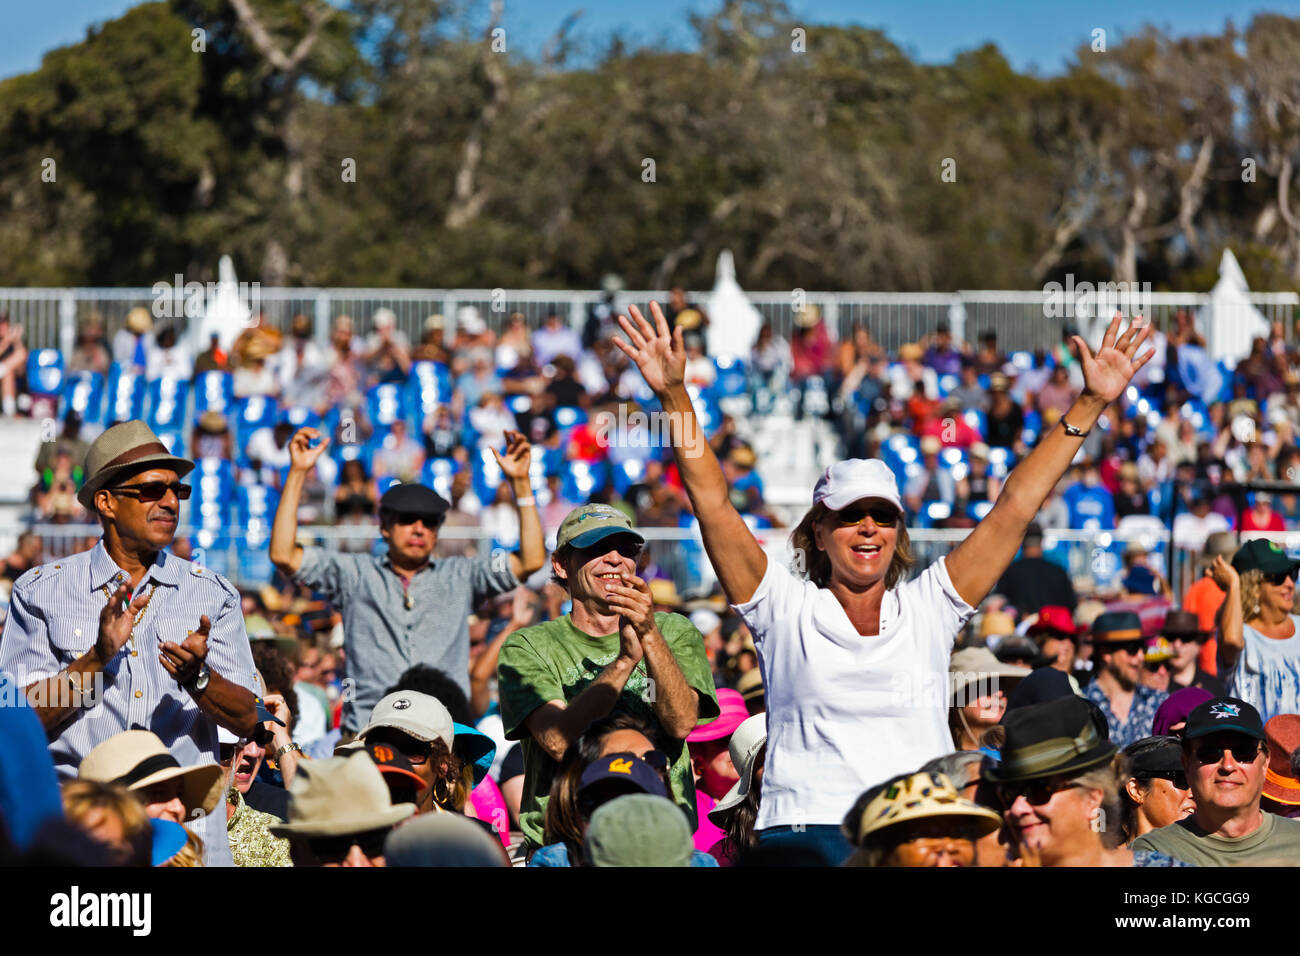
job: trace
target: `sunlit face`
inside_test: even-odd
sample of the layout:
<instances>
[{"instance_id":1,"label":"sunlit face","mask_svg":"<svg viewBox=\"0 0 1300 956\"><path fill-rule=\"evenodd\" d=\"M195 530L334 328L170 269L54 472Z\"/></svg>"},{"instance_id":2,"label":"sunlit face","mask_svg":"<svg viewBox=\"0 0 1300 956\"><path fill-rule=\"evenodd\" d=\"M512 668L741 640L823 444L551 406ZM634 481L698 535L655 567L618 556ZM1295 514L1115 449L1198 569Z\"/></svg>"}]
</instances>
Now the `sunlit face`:
<instances>
[{"instance_id":1,"label":"sunlit face","mask_svg":"<svg viewBox=\"0 0 1300 956\"><path fill-rule=\"evenodd\" d=\"M630 753L641 758L655 749L654 744L642 733L633 729L622 729L611 732L601 740L600 756L617 753Z\"/></svg>"},{"instance_id":2,"label":"sunlit face","mask_svg":"<svg viewBox=\"0 0 1300 956\"><path fill-rule=\"evenodd\" d=\"M1158 661L1150 661L1144 660L1140 674L1139 680L1142 685L1160 691L1167 692L1170 688L1172 664L1172 659Z\"/></svg>"},{"instance_id":3,"label":"sunlit face","mask_svg":"<svg viewBox=\"0 0 1300 956\"><path fill-rule=\"evenodd\" d=\"M896 825L890 830L903 829L902 838L885 857L884 865L894 867L969 867L975 862L975 830L959 817L935 817Z\"/></svg>"},{"instance_id":4,"label":"sunlit face","mask_svg":"<svg viewBox=\"0 0 1300 956\"><path fill-rule=\"evenodd\" d=\"M1174 650L1174 656L1172 663L1175 671L1181 671L1194 664L1197 659L1201 645L1191 637L1173 636L1168 638L1171 642Z\"/></svg>"},{"instance_id":5,"label":"sunlit face","mask_svg":"<svg viewBox=\"0 0 1300 956\"><path fill-rule=\"evenodd\" d=\"M438 531L443 521L438 517L403 514L393 514L381 523L381 534L387 543L391 553L405 565L418 565L428 560L436 547Z\"/></svg>"},{"instance_id":6,"label":"sunlit face","mask_svg":"<svg viewBox=\"0 0 1300 956\"><path fill-rule=\"evenodd\" d=\"M182 786L182 779L178 777L159 782L137 791L139 797L145 805L146 814L152 818L165 819L181 824L186 822L186 813L184 804L181 798Z\"/></svg>"},{"instance_id":7,"label":"sunlit face","mask_svg":"<svg viewBox=\"0 0 1300 956\"><path fill-rule=\"evenodd\" d=\"M177 494L169 488L160 499L149 501L141 497L140 486L158 482L169 484L179 482L177 471L164 469L154 469L133 475L111 484L109 489L96 493L96 505L109 519L124 542L129 542L144 551L159 551L171 546L177 528L180 504Z\"/></svg>"},{"instance_id":8,"label":"sunlit face","mask_svg":"<svg viewBox=\"0 0 1300 956\"><path fill-rule=\"evenodd\" d=\"M1052 659L1051 667L1070 674L1075 662L1077 645L1073 639L1059 635L1048 635L1043 638L1041 646L1043 653Z\"/></svg>"},{"instance_id":9,"label":"sunlit face","mask_svg":"<svg viewBox=\"0 0 1300 956\"><path fill-rule=\"evenodd\" d=\"M1264 576L1261 582L1259 594L1259 599L1261 607L1289 613L1295 600L1295 582L1294 575L1280 574L1273 574Z\"/></svg>"},{"instance_id":10,"label":"sunlit face","mask_svg":"<svg viewBox=\"0 0 1300 956\"><path fill-rule=\"evenodd\" d=\"M1127 788L1130 795L1138 805L1138 813L1152 829L1169 825L1194 813L1195 805L1189 788L1178 788L1173 781L1160 777L1154 777L1142 784L1133 780Z\"/></svg>"},{"instance_id":11,"label":"sunlit face","mask_svg":"<svg viewBox=\"0 0 1300 956\"><path fill-rule=\"evenodd\" d=\"M1104 652L1102 664L1105 671L1113 676L1123 689L1131 690L1138 685L1145 656L1145 652L1141 641L1109 646L1103 643L1098 645Z\"/></svg>"},{"instance_id":12,"label":"sunlit face","mask_svg":"<svg viewBox=\"0 0 1300 956\"><path fill-rule=\"evenodd\" d=\"M1005 713L1007 702L1005 694L1000 688L991 693L980 697L964 705L962 709L968 725L972 727L989 727L997 724Z\"/></svg>"},{"instance_id":13,"label":"sunlit face","mask_svg":"<svg viewBox=\"0 0 1300 956\"><path fill-rule=\"evenodd\" d=\"M246 795L261 768L266 756L266 748L251 740L236 752L234 763L234 784L241 794Z\"/></svg>"},{"instance_id":14,"label":"sunlit face","mask_svg":"<svg viewBox=\"0 0 1300 956\"><path fill-rule=\"evenodd\" d=\"M730 756L729 747L729 737L717 740L697 742L689 744L693 768L705 791L716 798L723 797L740 778Z\"/></svg>"},{"instance_id":15,"label":"sunlit face","mask_svg":"<svg viewBox=\"0 0 1300 956\"><path fill-rule=\"evenodd\" d=\"M1243 809L1257 804L1261 796L1267 762L1267 751L1260 741L1240 733L1227 731L1184 742L1183 760L1192 796L1198 806L1226 809Z\"/></svg>"},{"instance_id":16,"label":"sunlit face","mask_svg":"<svg viewBox=\"0 0 1300 956\"><path fill-rule=\"evenodd\" d=\"M867 498L852 503L838 512L830 511L813 526L816 545L827 554L832 570L831 579L841 582L856 590L868 587L886 576L896 550L900 517L895 507L885 499ZM877 519L891 523L881 525Z\"/></svg>"},{"instance_id":17,"label":"sunlit face","mask_svg":"<svg viewBox=\"0 0 1300 956\"><path fill-rule=\"evenodd\" d=\"M575 603L595 601L599 610L606 613L610 609L606 599L612 588L636 575L642 544L630 534L613 534L588 548L573 550L562 564L558 558L552 559L556 574L568 582L570 596Z\"/></svg>"},{"instance_id":18,"label":"sunlit face","mask_svg":"<svg viewBox=\"0 0 1300 956\"><path fill-rule=\"evenodd\" d=\"M1043 793L1033 793L1032 783L1028 793L1019 793L1004 811L1004 820L1012 836L1020 845L1039 848L1044 865L1052 865L1053 861L1087 846L1091 842L1101 840L1095 826L1103 792L1097 789L1083 789L1066 778L1054 778L1044 782ZM1044 795L1059 786L1045 800ZM1044 801L1031 804L1031 799Z\"/></svg>"}]
</instances>

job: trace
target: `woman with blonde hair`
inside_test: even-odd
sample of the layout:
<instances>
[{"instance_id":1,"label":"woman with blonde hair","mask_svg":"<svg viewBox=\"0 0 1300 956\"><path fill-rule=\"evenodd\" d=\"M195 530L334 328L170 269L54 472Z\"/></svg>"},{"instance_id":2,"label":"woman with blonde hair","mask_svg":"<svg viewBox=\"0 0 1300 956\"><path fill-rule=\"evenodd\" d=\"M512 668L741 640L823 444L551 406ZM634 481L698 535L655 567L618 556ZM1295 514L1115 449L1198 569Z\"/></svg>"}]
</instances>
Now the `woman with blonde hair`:
<instances>
[{"instance_id":1,"label":"woman with blonde hair","mask_svg":"<svg viewBox=\"0 0 1300 956\"><path fill-rule=\"evenodd\" d=\"M671 424L674 455L713 568L727 596L751 630L766 682L769 740L762 801L757 822L760 844L797 844L838 865L854 850L838 826L861 792L883 778L906 772L949 750L947 676L949 654L957 636L1016 555L1027 528L1081 446L1083 438L1153 353L1136 354L1152 330L1140 319L1121 333L1121 317L1115 315L1096 354L1076 335L1085 381L1084 392L1009 477L993 509L955 549L909 582L914 561L896 478L884 461L852 459L833 464L815 484L811 507L792 534L796 563L789 569L771 560L729 499L726 478L702 431L684 381L686 353L680 329L671 333L658 303L650 303L653 325L634 307L618 321L628 339L614 344L636 363Z\"/></svg>"},{"instance_id":2,"label":"woman with blonde hair","mask_svg":"<svg viewBox=\"0 0 1300 956\"><path fill-rule=\"evenodd\" d=\"M142 804L135 794L118 784L89 780L69 780L62 785L61 792L66 819L105 847L115 865L130 866L149 866L151 845L151 824Z\"/></svg>"},{"instance_id":3,"label":"woman with blonde hair","mask_svg":"<svg viewBox=\"0 0 1300 956\"><path fill-rule=\"evenodd\" d=\"M1244 700L1256 708L1265 722L1276 715L1300 713L1300 617L1293 612L1297 563L1288 557L1283 547L1269 540L1255 539L1243 545L1228 563L1222 556L1216 557L1211 570L1215 581L1227 593L1219 613L1220 640L1217 653L1226 669L1226 694Z\"/></svg>"}]
</instances>

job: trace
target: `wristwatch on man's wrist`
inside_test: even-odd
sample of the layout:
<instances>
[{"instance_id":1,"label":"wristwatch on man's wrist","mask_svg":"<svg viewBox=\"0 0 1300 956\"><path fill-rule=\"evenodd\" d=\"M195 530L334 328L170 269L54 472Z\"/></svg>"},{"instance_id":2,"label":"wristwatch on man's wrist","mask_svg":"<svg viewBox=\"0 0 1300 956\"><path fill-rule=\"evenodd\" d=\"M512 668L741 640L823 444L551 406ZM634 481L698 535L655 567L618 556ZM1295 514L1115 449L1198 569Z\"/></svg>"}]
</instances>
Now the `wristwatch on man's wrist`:
<instances>
[{"instance_id":1,"label":"wristwatch on man's wrist","mask_svg":"<svg viewBox=\"0 0 1300 956\"><path fill-rule=\"evenodd\" d=\"M210 669L204 660L195 677L188 683L184 686L191 693L195 695L201 694L209 684L211 673Z\"/></svg>"}]
</instances>

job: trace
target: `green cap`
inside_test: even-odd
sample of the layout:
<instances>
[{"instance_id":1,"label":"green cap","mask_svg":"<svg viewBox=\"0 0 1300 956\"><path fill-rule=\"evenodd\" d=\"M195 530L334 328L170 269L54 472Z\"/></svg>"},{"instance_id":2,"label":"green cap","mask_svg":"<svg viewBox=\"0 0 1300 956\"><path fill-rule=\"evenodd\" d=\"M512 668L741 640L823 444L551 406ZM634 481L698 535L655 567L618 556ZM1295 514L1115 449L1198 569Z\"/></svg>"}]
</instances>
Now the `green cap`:
<instances>
[{"instance_id":1,"label":"green cap","mask_svg":"<svg viewBox=\"0 0 1300 956\"><path fill-rule=\"evenodd\" d=\"M586 853L592 865L599 867L688 867L694 847L691 829L682 810L667 798L648 794L631 794L616 798L598 808L592 815L585 839Z\"/></svg>"},{"instance_id":2,"label":"green cap","mask_svg":"<svg viewBox=\"0 0 1300 956\"><path fill-rule=\"evenodd\" d=\"M618 509L606 504L590 504L577 507L565 517L557 533L556 549L569 545L576 549L587 548L612 535L619 534L630 534L643 544L645 538L634 529L628 516Z\"/></svg>"},{"instance_id":3,"label":"green cap","mask_svg":"<svg viewBox=\"0 0 1300 956\"><path fill-rule=\"evenodd\" d=\"M1252 570L1259 570L1265 573L1293 573L1298 564L1288 556L1284 548L1275 542L1264 539L1253 539L1242 546L1233 557L1231 563L1238 572L1242 573Z\"/></svg>"}]
</instances>

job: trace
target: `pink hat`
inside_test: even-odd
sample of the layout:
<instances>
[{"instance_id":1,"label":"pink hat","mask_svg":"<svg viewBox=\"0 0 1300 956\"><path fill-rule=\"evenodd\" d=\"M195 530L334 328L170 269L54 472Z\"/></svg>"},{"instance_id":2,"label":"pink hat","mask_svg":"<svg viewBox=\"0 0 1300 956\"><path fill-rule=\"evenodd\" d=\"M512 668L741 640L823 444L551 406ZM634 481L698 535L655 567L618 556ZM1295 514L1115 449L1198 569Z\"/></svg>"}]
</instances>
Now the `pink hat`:
<instances>
[{"instance_id":1,"label":"pink hat","mask_svg":"<svg viewBox=\"0 0 1300 956\"><path fill-rule=\"evenodd\" d=\"M741 693L731 689L718 689L717 698L722 713L712 722L698 725L686 738L688 742L704 742L729 738L740 724L750 716Z\"/></svg>"}]
</instances>

